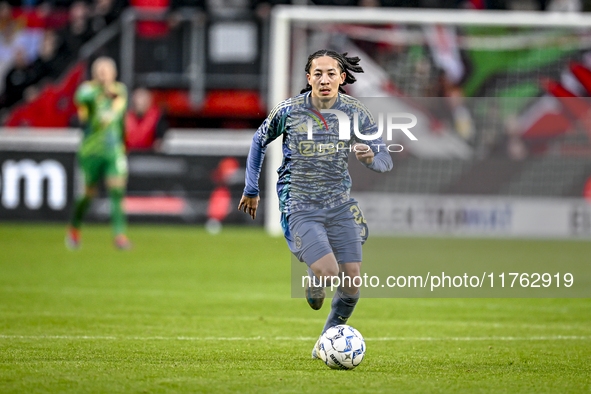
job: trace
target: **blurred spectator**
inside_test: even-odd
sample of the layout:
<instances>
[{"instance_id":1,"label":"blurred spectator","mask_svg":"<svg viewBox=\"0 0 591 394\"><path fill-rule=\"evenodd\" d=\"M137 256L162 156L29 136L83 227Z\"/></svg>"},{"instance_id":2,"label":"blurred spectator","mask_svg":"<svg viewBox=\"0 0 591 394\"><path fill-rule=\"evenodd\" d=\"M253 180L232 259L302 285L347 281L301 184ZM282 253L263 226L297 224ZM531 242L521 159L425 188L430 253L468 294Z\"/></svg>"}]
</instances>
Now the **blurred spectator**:
<instances>
[{"instance_id":1,"label":"blurred spectator","mask_svg":"<svg viewBox=\"0 0 591 394\"><path fill-rule=\"evenodd\" d=\"M27 48L17 20L13 19L12 8L7 2L1 2L0 5L0 92L4 92L4 83L6 75L12 67L15 60L16 55L19 50L26 52Z\"/></svg>"},{"instance_id":2,"label":"blurred spectator","mask_svg":"<svg viewBox=\"0 0 591 394\"><path fill-rule=\"evenodd\" d=\"M148 150L153 148L158 151L162 138L167 130L168 126L163 113L153 100L152 94L146 88L138 88L133 92L129 109L125 119L126 141L126 145L129 150Z\"/></svg>"},{"instance_id":3,"label":"blurred spectator","mask_svg":"<svg viewBox=\"0 0 591 394\"><path fill-rule=\"evenodd\" d=\"M16 56L15 67L10 71L6 77L5 86L5 93L2 102L4 106L10 106L21 100L26 89L30 86L39 82L44 78L47 77L53 80L57 78L61 71L61 66L57 57L57 42L55 33L52 31L47 31L42 42L39 56L33 63L29 64L23 51L18 51Z\"/></svg>"},{"instance_id":4,"label":"blurred spectator","mask_svg":"<svg viewBox=\"0 0 591 394\"><path fill-rule=\"evenodd\" d=\"M4 93L2 98L0 101L2 107L9 107L21 99L25 88L31 84L27 70L28 64L24 50L18 49L14 58L13 68L6 75L4 83Z\"/></svg>"},{"instance_id":5,"label":"blurred spectator","mask_svg":"<svg viewBox=\"0 0 591 394\"><path fill-rule=\"evenodd\" d=\"M3 30L6 24L13 20L12 7L8 2L4 1L3 1L1 2L0 3L0 30Z\"/></svg>"},{"instance_id":6,"label":"blurred spectator","mask_svg":"<svg viewBox=\"0 0 591 394\"><path fill-rule=\"evenodd\" d=\"M61 62L61 60L58 56L58 38L56 33L52 30L46 30L40 47L38 59L29 67L35 71L36 79L35 83L39 81L43 78L48 77L52 80L56 80L64 70L64 66Z\"/></svg>"},{"instance_id":7,"label":"blurred spectator","mask_svg":"<svg viewBox=\"0 0 591 394\"><path fill-rule=\"evenodd\" d=\"M19 8L12 10L12 18L16 20L20 30L21 39L27 51L26 55L28 62L34 61L37 57L47 22L47 18L51 9L50 3L42 3L33 8L31 2L31 5Z\"/></svg>"},{"instance_id":8,"label":"blurred spectator","mask_svg":"<svg viewBox=\"0 0 591 394\"><path fill-rule=\"evenodd\" d=\"M64 58L66 63L68 63L76 57L82 45L92 37L93 33L90 27L89 16L89 11L88 7L84 1L76 1L69 7L69 22L68 26L58 32L59 42L60 42L59 55Z\"/></svg>"},{"instance_id":9,"label":"blurred spectator","mask_svg":"<svg viewBox=\"0 0 591 394\"><path fill-rule=\"evenodd\" d=\"M96 33L113 22L118 19L122 12L127 7L128 3L127 0L94 0L91 13L91 27L94 33Z\"/></svg>"},{"instance_id":10,"label":"blurred spectator","mask_svg":"<svg viewBox=\"0 0 591 394\"><path fill-rule=\"evenodd\" d=\"M154 72L162 72L175 74L183 73L186 66L181 54L184 46L186 30L190 22L184 19L186 10L173 9L181 4L173 0L130 0L130 4L141 15L153 15L158 17L151 20L140 20L136 23L137 41L136 39L134 66L137 74L146 74ZM195 6L199 5L194 1Z\"/></svg>"}]
</instances>

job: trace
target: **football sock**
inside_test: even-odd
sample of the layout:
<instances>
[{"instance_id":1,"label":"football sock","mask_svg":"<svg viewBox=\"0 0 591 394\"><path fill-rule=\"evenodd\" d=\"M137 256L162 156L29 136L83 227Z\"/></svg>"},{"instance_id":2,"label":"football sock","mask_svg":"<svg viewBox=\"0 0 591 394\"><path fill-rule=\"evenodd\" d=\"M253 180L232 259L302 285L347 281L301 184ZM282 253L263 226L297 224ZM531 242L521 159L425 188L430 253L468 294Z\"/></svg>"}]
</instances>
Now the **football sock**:
<instances>
[{"instance_id":1,"label":"football sock","mask_svg":"<svg viewBox=\"0 0 591 394\"><path fill-rule=\"evenodd\" d=\"M90 205L92 199L86 195L76 200L75 204L74 209L71 221L71 226L77 229L81 228L82 221Z\"/></svg>"},{"instance_id":2,"label":"football sock","mask_svg":"<svg viewBox=\"0 0 591 394\"><path fill-rule=\"evenodd\" d=\"M316 286L321 284L321 280L314 274L313 270L309 267L308 267L307 271L311 281L311 285L315 287L319 287L320 286Z\"/></svg>"},{"instance_id":3,"label":"football sock","mask_svg":"<svg viewBox=\"0 0 591 394\"><path fill-rule=\"evenodd\" d=\"M352 314L359 299L360 291L359 291L354 295L350 295L342 291L339 286L333 297L331 304L331 311L328 317L322 332L323 333L331 327L341 324L346 324L348 319Z\"/></svg>"},{"instance_id":4,"label":"football sock","mask_svg":"<svg viewBox=\"0 0 591 394\"><path fill-rule=\"evenodd\" d=\"M122 201L124 196L124 188L109 188L109 195L111 206L111 220L112 222L114 235L125 234L126 228L126 220L125 215L123 211L122 205Z\"/></svg>"}]
</instances>

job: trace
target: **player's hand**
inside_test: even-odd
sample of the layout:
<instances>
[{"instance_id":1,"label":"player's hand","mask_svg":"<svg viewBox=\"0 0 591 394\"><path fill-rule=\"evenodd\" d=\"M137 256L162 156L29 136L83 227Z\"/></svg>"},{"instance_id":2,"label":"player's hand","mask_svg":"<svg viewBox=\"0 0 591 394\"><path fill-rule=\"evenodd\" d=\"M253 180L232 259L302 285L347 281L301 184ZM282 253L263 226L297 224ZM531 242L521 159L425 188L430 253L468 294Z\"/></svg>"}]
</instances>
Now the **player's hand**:
<instances>
[{"instance_id":1,"label":"player's hand","mask_svg":"<svg viewBox=\"0 0 591 394\"><path fill-rule=\"evenodd\" d=\"M253 221L256 217L256 213L260 199L260 197L259 196L253 197L248 197L243 195L240 201L238 208L241 211L248 214L252 217Z\"/></svg>"},{"instance_id":2,"label":"player's hand","mask_svg":"<svg viewBox=\"0 0 591 394\"><path fill-rule=\"evenodd\" d=\"M118 92L117 91L114 83L109 83L111 84L103 84L103 90L106 96L110 98L110 99L114 99L118 96Z\"/></svg>"},{"instance_id":3,"label":"player's hand","mask_svg":"<svg viewBox=\"0 0 591 394\"><path fill-rule=\"evenodd\" d=\"M373 161L374 156L374 152L372 150L368 145L360 143L356 143L358 144L353 145L353 150L355 154L357 159L361 162L365 164L371 164Z\"/></svg>"}]
</instances>

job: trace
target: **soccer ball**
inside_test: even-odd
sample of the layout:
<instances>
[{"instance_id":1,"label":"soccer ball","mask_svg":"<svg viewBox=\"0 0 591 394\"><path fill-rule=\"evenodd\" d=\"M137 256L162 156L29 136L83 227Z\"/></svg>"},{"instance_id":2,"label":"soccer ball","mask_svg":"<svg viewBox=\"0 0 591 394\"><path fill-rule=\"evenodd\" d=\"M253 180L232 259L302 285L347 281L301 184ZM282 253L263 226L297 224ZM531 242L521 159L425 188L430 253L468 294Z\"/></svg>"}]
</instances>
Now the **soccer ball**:
<instances>
[{"instance_id":1,"label":"soccer ball","mask_svg":"<svg viewBox=\"0 0 591 394\"><path fill-rule=\"evenodd\" d=\"M361 363L364 357L366 348L364 339L357 329L347 325L338 325L328 329L320 338L319 349L319 356L325 363L329 367L333 369L344 369L348 370L353 369Z\"/></svg>"}]
</instances>

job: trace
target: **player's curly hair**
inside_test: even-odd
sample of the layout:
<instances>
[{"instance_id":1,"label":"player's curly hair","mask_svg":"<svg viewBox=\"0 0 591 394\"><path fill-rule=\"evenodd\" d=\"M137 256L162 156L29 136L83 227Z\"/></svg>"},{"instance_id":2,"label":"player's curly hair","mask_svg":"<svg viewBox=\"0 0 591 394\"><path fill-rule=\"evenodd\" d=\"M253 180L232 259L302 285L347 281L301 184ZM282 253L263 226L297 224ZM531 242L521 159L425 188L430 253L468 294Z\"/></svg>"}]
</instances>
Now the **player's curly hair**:
<instances>
[{"instance_id":1,"label":"player's curly hair","mask_svg":"<svg viewBox=\"0 0 591 394\"><path fill-rule=\"evenodd\" d=\"M352 72L359 73L364 73L363 67L359 66L360 58L358 57L347 57L347 52L341 54L335 51L324 49L312 53L308 58L305 70L308 74L313 60L323 56L328 56L336 60L342 72L346 74L343 84L339 86L339 92L346 93L342 86L355 83L356 79ZM307 84L306 87L299 93L304 93L312 90L311 84Z\"/></svg>"}]
</instances>

